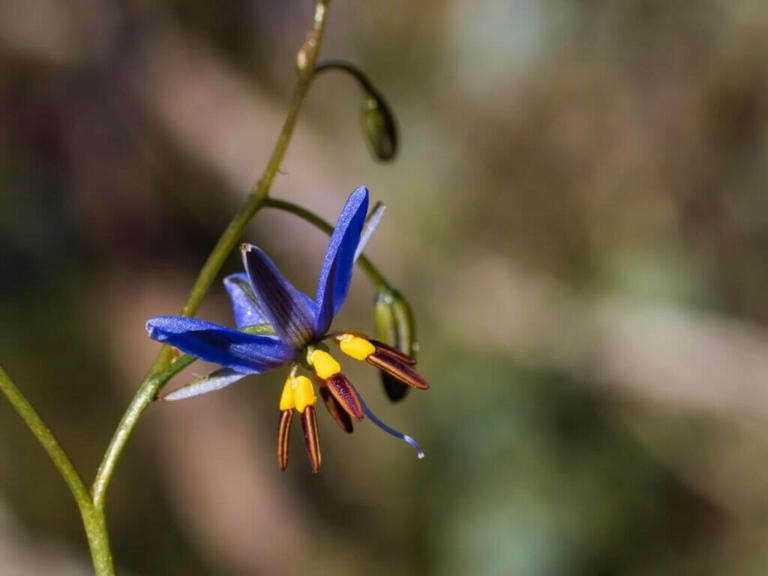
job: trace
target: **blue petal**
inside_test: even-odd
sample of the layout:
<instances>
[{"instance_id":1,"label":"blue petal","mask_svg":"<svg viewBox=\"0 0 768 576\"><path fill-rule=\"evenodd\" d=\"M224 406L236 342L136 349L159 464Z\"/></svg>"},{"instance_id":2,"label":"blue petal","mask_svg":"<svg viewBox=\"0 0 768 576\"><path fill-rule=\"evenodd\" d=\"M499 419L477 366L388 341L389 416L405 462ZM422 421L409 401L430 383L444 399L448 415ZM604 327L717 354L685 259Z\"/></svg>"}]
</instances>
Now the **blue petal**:
<instances>
[{"instance_id":1,"label":"blue petal","mask_svg":"<svg viewBox=\"0 0 768 576\"><path fill-rule=\"evenodd\" d=\"M200 395L226 387L234 383L248 375L226 368L222 368L211 373L211 374L197 378L190 383L160 398L166 401L172 401L185 399Z\"/></svg>"},{"instance_id":2,"label":"blue petal","mask_svg":"<svg viewBox=\"0 0 768 576\"><path fill-rule=\"evenodd\" d=\"M218 364L241 373L259 373L283 364L291 360L295 352L274 336L249 334L218 325L191 318L172 316L158 316L147 321L147 329L151 338L176 347L185 352L206 361Z\"/></svg>"},{"instance_id":3,"label":"blue petal","mask_svg":"<svg viewBox=\"0 0 768 576\"><path fill-rule=\"evenodd\" d=\"M292 286L262 250L250 244L243 244L241 248L245 267L255 292L269 321L282 341L298 350L304 348L313 338L313 332L315 313L306 296Z\"/></svg>"},{"instance_id":4,"label":"blue petal","mask_svg":"<svg viewBox=\"0 0 768 576\"><path fill-rule=\"evenodd\" d=\"M317 316L315 324L315 334L319 337L325 334L330 326L333 318L338 312L346 298L351 280L354 258L359 242L368 207L368 190L363 186L354 191L347 201L340 215L335 229L331 237L327 248L318 283L315 301L317 310Z\"/></svg>"},{"instance_id":5,"label":"blue petal","mask_svg":"<svg viewBox=\"0 0 768 576\"><path fill-rule=\"evenodd\" d=\"M235 273L226 277L223 282L231 300L236 326L239 328L261 324L265 324L270 322L255 294L247 275L244 273Z\"/></svg>"},{"instance_id":6,"label":"blue petal","mask_svg":"<svg viewBox=\"0 0 768 576\"><path fill-rule=\"evenodd\" d=\"M378 226L386 210L386 206L382 202L377 202L365 220L360 239L352 261L356 262L364 250L373 233Z\"/></svg>"}]
</instances>

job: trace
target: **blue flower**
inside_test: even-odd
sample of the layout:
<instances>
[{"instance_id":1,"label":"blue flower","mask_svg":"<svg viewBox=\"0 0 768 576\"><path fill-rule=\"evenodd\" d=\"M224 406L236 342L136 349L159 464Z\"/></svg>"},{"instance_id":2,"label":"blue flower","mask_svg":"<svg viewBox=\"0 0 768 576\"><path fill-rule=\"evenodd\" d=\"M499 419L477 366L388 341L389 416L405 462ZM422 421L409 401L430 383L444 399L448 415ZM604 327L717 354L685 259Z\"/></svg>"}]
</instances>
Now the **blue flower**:
<instances>
[{"instance_id":1,"label":"blue flower","mask_svg":"<svg viewBox=\"0 0 768 576\"><path fill-rule=\"evenodd\" d=\"M281 396L278 441L278 460L281 470L287 467L288 438L294 411L300 413L307 450L313 470L318 472L321 462L315 407L317 399L313 382L302 371L312 376L331 415L343 430L352 432L352 419L362 420L365 416L388 433L407 442L417 450L420 459L424 454L414 439L387 426L374 415L346 377L324 342L331 340L338 344L342 352L358 360L363 360L412 386L424 389L430 386L413 369L415 361L397 350L357 333L329 333L333 320L345 301L350 285L354 263L369 235L370 228L363 234L368 205L368 189L360 186L347 200L327 247L314 300L294 287L282 274L264 252L254 245L241 245L245 273L232 274L223 280L232 302L237 330L185 316L161 316L150 319L146 324L150 337L203 360L221 365L221 369L166 396L164 400L177 400L223 388L250 374L258 374L283 366L290 367Z\"/></svg>"}]
</instances>

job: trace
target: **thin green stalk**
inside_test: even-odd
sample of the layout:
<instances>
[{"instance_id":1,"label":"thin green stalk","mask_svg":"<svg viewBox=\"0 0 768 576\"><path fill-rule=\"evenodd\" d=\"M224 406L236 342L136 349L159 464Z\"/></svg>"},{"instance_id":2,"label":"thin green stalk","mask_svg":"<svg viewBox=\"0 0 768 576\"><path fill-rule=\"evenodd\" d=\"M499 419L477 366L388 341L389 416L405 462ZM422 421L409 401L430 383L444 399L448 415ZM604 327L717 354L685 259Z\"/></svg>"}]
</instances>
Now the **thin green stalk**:
<instances>
[{"instance_id":1,"label":"thin green stalk","mask_svg":"<svg viewBox=\"0 0 768 576\"><path fill-rule=\"evenodd\" d=\"M263 175L253 187L246 202L224 231L198 275L182 313L185 317L194 315L208 290L219 273L227 258L238 242L247 225L258 211L263 207L291 140L298 117L312 81L326 21L328 0L319 0L315 6L315 16L313 26L299 54L300 72L288 114ZM121 420L106 451L94 480L92 490L94 507L103 511L105 504L105 495L121 453L142 413L160 391L167 380L157 377L160 372L168 367L172 359L171 348L164 346L150 370L149 375L137 392Z\"/></svg>"},{"instance_id":2,"label":"thin green stalk","mask_svg":"<svg viewBox=\"0 0 768 576\"><path fill-rule=\"evenodd\" d=\"M263 206L276 209L295 215L328 234L332 234L334 229L333 225L311 211L297 204L283 200L271 198L267 198ZM389 288L389 284L376 266L362 253L358 258L357 263L366 274L377 289Z\"/></svg>"},{"instance_id":3,"label":"thin green stalk","mask_svg":"<svg viewBox=\"0 0 768 576\"><path fill-rule=\"evenodd\" d=\"M316 66L315 73L319 74L326 71L336 70L345 72L351 75L359 84L362 89L370 93L379 99L383 99L381 95L362 70L348 62L340 60L329 60L321 63Z\"/></svg>"},{"instance_id":4,"label":"thin green stalk","mask_svg":"<svg viewBox=\"0 0 768 576\"><path fill-rule=\"evenodd\" d=\"M0 367L0 388L16 411L42 446L58 470L71 492L80 512L88 540L95 571L98 576L110 576L114 574L107 530L103 513L95 509L86 485L66 453L50 430L26 398L4 371Z\"/></svg>"}]
</instances>

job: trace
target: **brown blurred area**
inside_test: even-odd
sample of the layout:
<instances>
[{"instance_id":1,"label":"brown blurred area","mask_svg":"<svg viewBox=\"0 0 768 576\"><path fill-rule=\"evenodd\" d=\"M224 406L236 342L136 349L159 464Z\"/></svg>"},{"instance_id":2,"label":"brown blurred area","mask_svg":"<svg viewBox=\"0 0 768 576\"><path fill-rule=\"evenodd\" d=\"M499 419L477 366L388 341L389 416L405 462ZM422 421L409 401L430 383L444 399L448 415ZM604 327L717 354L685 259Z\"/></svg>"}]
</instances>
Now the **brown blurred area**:
<instances>
[{"instance_id":1,"label":"brown blurred area","mask_svg":"<svg viewBox=\"0 0 768 576\"><path fill-rule=\"evenodd\" d=\"M364 423L346 437L322 414L323 470L313 477L295 430L287 473L276 466L277 408L282 374L253 377L224 391L184 402L149 407L121 461L108 498L108 520L120 574L764 574L768 550L768 293L768 5L761 1L542 0L367 3L333 0L323 57L348 59L364 69L398 114L403 148L392 166L372 163L359 132L360 93L350 78L328 74L317 79L273 193L333 219L350 191L364 183L389 209L367 252L413 304L419 324L420 366L433 388L389 405L372 370L350 366L349 374L378 415L422 441L428 457L418 462L408 448ZM98 0L4 0L0 8L0 362L52 427L84 475L91 479L112 432L158 348L143 331L147 317L178 312L204 258L265 164L281 125L295 78L294 61L313 13L311 1L226 3ZM88 574L90 561L75 506L52 465L6 402L0 402L0 574ZM325 244L322 234L289 216L267 210L258 213L245 238L263 247L300 288L312 292ZM374 291L359 272L337 325L370 332ZM226 297L217 282L198 316L230 324ZM194 364L174 385L206 370ZM234 255L225 271L240 267Z\"/></svg>"}]
</instances>

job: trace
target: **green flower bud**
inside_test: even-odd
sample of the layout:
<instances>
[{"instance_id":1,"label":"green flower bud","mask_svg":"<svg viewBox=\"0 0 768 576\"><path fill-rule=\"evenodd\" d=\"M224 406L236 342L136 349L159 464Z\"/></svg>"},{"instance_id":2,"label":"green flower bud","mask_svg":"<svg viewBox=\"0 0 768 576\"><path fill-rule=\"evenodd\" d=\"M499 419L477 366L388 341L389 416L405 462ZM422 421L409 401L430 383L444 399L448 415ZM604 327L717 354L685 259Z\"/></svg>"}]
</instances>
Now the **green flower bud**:
<instances>
[{"instance_id":1,"label":"green flower bud","mask_svg":"<svg viewBox=\"0 0 768 576\"><path fill-rule=\"evenodd\" d=\"M416 339L415 323L410 305L400 293L393 289L381 289L378 294L375 305L374 320L374 328L377 339L386 344L415 359L418 346ZM381 377L386 394L393 401L397 401L403 398L410 387L386 373L382 372Z\"/></svg>"},{"instance_id":2,"label":"green flower bud","mask_svg":"<svg viewBox=\"0 0 768 576\"><path fill-rule=\"evenodd\" d=\"M398 147L398 131L394 115L384 99L376 91L365 91L363 100L361 118L361 123L364 136L370 152L374 158L383 161L390 161L395 157Z\"/></svg>"},{"instance_id":3,"label":"green flower bud","mask_svg":"<svg viewBox=\"0 0 768 576\"><path fill-rule=\"evenodd\" d=\"M361 112L361 125L365 141L373 158L384 162L393 160L397 153L399 142L397 123L394 114L383 97L361 70L351 63L343 61L327 61L317 65L315 69L316 75L332 69L346 73L356 81L362 90L363 98Z\"/></svg>"}]
</instances>

